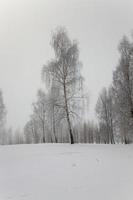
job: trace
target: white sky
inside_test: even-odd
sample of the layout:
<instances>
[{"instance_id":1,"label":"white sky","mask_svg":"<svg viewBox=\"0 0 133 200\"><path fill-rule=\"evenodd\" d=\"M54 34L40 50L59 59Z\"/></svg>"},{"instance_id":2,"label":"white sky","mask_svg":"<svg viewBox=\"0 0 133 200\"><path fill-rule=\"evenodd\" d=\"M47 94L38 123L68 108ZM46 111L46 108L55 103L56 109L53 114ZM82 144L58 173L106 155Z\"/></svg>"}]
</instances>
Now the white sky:
<instances>
[{"instance_id":1,"label":"white sky","mask_svg":"<svg viewBox=\"0 0 133 200\"><path fill-rule=\"evenodd\" d=\"M85 76L87 86L90 93L90 118L94 118L94 106L99 92L103 86L107 86L111 83L112 71L117 64L119 55L117 49L119 41L124 34L129 35L133 27L133 0L0 0L0 88L2 88L4 95L4 99L8 112L7 121L9 126L18 127L22 128L28 119L32 111L31 105L36 96L37 90L41 85L41 76L40 76L42 65L46 63L53 56L53 52L50 46L51 32L53 30L60 25L66 27L71 38L79 40L80 54L80 59L83 63L83 73Z\"/></svg>"}]
</instances>

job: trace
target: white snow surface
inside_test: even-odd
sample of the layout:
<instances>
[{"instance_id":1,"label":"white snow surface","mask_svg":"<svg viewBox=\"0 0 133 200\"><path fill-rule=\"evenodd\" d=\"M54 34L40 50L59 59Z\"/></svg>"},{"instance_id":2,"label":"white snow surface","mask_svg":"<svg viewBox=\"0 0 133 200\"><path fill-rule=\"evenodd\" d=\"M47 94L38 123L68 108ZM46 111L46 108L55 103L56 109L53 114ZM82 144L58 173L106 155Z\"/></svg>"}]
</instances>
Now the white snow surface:
<instances>
[{"instance_id":1,"label":"white snow surface","mask_svg":"<svg viewBox=\"0 0 133 200\"><path fill-rule=\"evenodd\" d=\"M33 144L29 145L20 145L0 146L0 200L133 200L133 145L99 145L77 144L73 145L65 144Z\"/></svg>"}]
</instances>

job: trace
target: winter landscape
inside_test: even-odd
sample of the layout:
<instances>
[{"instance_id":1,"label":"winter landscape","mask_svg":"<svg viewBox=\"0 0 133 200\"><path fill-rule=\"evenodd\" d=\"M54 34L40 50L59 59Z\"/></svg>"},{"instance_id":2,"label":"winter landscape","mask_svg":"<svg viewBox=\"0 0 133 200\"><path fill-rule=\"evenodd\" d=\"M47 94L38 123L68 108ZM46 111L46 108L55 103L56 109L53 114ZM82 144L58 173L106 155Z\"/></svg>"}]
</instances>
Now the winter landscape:
<instances>
[{"instance_id":1,"label":"winter landscape","mask_svg":"<svg viewBox=\"0 0 133 200\"><path fill-rule=\"evenodd\" d=\"M84 200L133 200L133 78L133 4L132 0L33 0L0 0L0 23L1 27L0 36L0 200Z\"/></svg>"}]
</instances>

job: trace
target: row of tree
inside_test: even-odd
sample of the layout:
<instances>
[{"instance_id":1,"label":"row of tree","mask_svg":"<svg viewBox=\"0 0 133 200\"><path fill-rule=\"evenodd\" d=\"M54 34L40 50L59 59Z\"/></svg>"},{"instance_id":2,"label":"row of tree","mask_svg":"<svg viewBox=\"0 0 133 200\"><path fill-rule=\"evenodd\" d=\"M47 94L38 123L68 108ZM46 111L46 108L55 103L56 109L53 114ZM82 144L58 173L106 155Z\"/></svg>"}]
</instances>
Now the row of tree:
<instances>
[{"instance_id":1,"label":"row of tree","mask_svg":"<svg viewBox=\"0 0 133 200\"><path fill-rule=\"evenodd\" d=\"M70 142L71 144L76 143L104 143L108 144L123 143L127 144L133 142L133 43L129 41L127 37L123 37L120 43L119 48L120 56L118 65L113 73L113 78L112 83L108 89L103 88L97 100L96 107L97 123L91 122L85 119L86 111L88 116L88 98L84 90L84 80L81 74L82 63L79 60L79 53L78 44L76 40L71 41L68 36L67 31L63 28L57 28L52 36L51 45L56 56L43 66L41 75L42 79L45 84L45 90L39 89L37 93L37 100L33 104L33 112L25 126L23 132L17 131L13 135L11 128L7 131L4 127L6 112L2 96L2 92L0 92L0 131L1 133L0 138L1 144L10 144L33 143L66 143Z\"/></svg>"},{"instance_id":2,"label":"row of tree","mask_svg":"<svg viewBox=\"0 0 133 200\"><path fill-rule=\"evenodd\" d=\"M113 73L113 80L111 85L108 90L104 88L101 93L98 99L96 107L96 111L99 121L99 130L101 134L103 136L106 143L114 143L117 141L127 144L133 142L133 43L129 41L127 37L124 36L119 45L119 48L120 56L118 65Z\"/></svg>"}]
</instances>

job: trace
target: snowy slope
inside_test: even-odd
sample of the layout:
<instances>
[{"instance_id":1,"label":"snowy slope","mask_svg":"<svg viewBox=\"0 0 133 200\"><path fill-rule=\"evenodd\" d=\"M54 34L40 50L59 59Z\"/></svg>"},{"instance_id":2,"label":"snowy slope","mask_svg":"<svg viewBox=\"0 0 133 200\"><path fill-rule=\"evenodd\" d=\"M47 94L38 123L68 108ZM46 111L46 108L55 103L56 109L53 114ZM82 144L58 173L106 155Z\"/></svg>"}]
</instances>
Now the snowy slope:
<instances>
[{"instance_id":1,"label":"snowy slope","mask_svg":"<svg viewBox=\"0 0 133 200\"><path fill-rule=\"evenodd\" d=\"M52 144L37 144L35 145L22 145L4 146L0 146L0 200L133 200L133 145L126 146L122 145L86 145Z\"/></svg>"}]
</instances>

